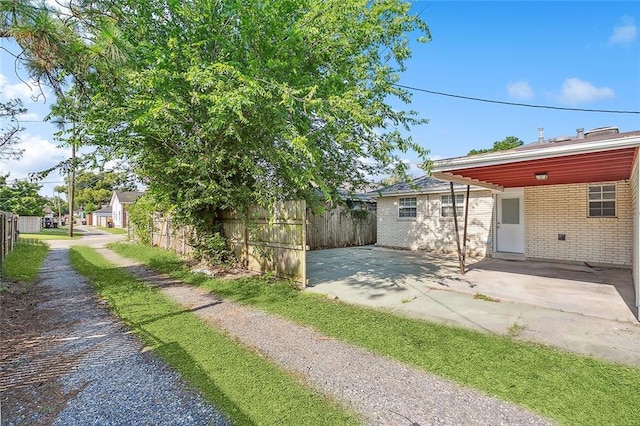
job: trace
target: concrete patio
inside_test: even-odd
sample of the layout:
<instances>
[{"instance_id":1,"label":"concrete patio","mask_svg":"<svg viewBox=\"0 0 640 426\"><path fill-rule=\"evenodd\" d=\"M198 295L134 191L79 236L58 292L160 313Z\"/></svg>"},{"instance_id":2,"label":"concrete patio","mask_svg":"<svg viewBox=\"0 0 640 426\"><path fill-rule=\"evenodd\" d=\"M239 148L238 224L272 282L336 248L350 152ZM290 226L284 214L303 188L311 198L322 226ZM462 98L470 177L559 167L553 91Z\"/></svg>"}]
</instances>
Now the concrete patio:
<instances>
[{"instance_id":1,"label":"concrete patio","mask_svg":"<svg viewBox=\"0 0 640 426\"><path fill-rule=\"evenodd\" d=\"M583 265L489 259L470 264L465 276L459 275L457 258L435 256L424 253L365 246L349 248L313 251L307 253L307 274L309 285L307 291L334 295L345 302L387 309L400 314L474 329L497 334L516 334L520 338L554 346L572 351L640 365L640 327L633 304L634 292L630 270L591 267Z\"/></svg>"}]
</instances>

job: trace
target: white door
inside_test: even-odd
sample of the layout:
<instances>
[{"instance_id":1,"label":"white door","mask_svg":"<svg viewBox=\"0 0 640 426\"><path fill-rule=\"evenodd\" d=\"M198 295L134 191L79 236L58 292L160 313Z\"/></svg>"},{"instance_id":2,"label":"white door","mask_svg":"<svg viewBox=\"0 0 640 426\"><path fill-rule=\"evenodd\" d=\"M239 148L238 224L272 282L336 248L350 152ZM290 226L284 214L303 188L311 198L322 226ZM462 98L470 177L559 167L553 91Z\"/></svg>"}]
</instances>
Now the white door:
<instances>
[{"instance_id":1,"label":"white door","mask_svg":"<svg viewBox=\"0 0 640 426\"><path fill-rule=\"evenodd\" d=\"M523 191L507 192L498 195L497 200L496 243L496 252L524 253L525 246L524 231L524 212Z\"/></svg>"}]
</instances>

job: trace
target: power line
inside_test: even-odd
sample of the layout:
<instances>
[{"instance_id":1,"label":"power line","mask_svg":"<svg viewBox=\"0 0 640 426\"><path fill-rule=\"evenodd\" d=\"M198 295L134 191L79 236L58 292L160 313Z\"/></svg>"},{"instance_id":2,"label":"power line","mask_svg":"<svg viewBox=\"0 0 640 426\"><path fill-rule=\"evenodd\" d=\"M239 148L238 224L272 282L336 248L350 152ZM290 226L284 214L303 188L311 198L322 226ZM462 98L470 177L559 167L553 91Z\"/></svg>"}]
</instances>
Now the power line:
<instances>
[{"instance_id":1,"label":"power line","mask_svg":"<svg viewBox=\"0 0 640 426\"><path fill-rule=\"evenodd\" d=\"M460 95L435 91L398 84L393 84L394 86L410 90L443 96L488 103L534 108L585 112L605 113L626 114L640 114L640 111L616 110L592 109L576 108L529 104L494 100Z\"/></svg>"},{"instance_id":2,"label":"power line","mask_svg":"<svg viewBox=\"0 0 640 426\"><path fill-rule=\"evenodd\" d=\"M409 90L427 93L436 95L480 102L532 108L557 110L598 113L621 114L640 114L640 111L624 110L589 109L583 108L562 107L549 105L542 105L503 101L481 98L467 96L436 91L399 84L393 84L393 86ZM19 120L23 123L40 123L55 124L42 121L30 120Z\"/></svg>"}]
</instances>

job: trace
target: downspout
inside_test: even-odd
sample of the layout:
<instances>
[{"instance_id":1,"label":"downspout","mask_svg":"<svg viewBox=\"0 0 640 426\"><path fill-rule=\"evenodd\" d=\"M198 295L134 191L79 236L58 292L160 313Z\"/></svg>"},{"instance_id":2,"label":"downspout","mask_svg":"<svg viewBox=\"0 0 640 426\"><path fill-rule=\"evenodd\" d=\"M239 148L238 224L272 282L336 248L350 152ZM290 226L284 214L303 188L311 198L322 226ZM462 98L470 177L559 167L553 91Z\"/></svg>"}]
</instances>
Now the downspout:
<instances>
[{"instance_id":1,"label":"downspout","mask_svg":"<svg viewBox=\"0 0 640 426\"><path fill-rule=\"evenodd\" d=\"M453 182L450 182L450 190L452 201L454 222L455 234L455 239L457 247L458 258L459 260L460 274L464 276L464 260L463 258L460 244L459 231L456 208L455 199L454 186Z\"/></svg>"}]
</instances>

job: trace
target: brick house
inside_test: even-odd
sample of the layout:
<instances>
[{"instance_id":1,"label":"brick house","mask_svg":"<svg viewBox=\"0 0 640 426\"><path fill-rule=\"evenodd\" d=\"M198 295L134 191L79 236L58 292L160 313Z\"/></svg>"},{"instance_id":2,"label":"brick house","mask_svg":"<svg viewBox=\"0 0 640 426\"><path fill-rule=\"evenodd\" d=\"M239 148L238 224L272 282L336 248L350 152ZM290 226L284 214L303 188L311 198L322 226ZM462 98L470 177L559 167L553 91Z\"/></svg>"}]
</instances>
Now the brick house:
<instances>
[{"instance_id":1,"label":"brick house","mask_svg":"<svg viewBox=\"0 0 640 426\"><path fill-rule=\"evenodd\" d=\"M640 306L640 227L639 164L640 131L620 133L617 128L607 127L585 132L579 128L577 136L545 140L540 134L539 141L510 150L434 161L432 175L436 178L462 185L472 185L490 191L492 215L488 237L487 254L497 257L575 262L630 268L633 274L636 307ZM486 215L475 216L470 207L469 216L471 224L475 220L486 221Z\"/></svg>"},{"instance_id":2,"label":"brick house","mask_svg":"<svg viewBox=\"0 0 640 426\"><path fill-rule=\"evenodd\" d=\"M400 183L377 190L368 194L377 200L377 245L386 247L433 251L445 253L452 253L456 251L455 232L452 201L449 183L426 176L413 180L412 184ZM469 203L469 217L473 217L468 226L468 255L485 257L490 240L493 209L492 191L485 188L475 186L470 188ZM454 185L456 208L460 219L463 214L465 203L466 185Z\"/></svg>"}]
</instances>

